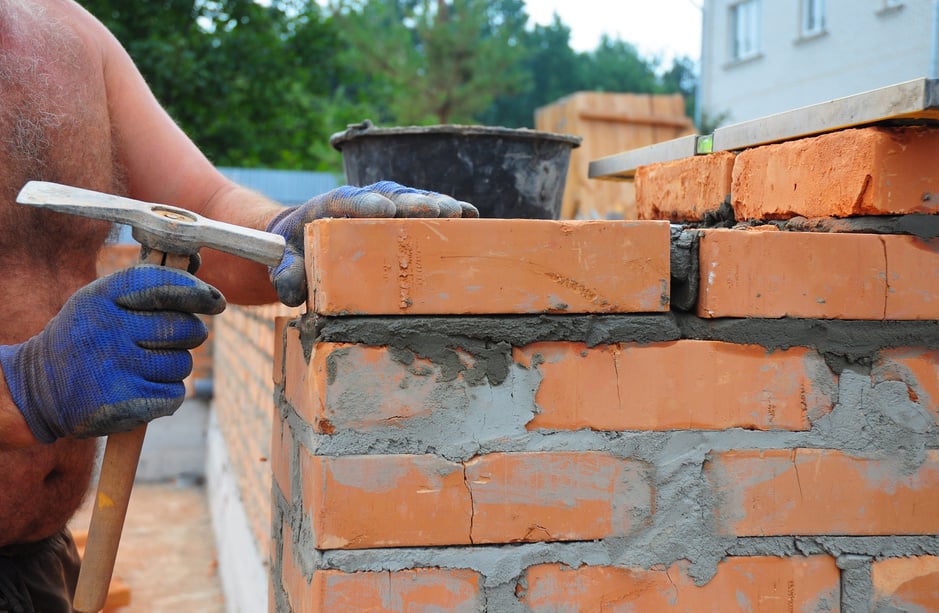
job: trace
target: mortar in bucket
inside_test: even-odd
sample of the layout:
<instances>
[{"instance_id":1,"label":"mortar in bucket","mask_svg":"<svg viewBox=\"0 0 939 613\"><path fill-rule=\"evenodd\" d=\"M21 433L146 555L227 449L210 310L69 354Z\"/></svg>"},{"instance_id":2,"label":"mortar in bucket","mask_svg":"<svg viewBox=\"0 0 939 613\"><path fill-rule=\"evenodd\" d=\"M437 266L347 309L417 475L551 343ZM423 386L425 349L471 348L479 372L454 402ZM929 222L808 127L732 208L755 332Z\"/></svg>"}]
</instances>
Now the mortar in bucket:
<instances>
[{"instance_id":1,"label":"mortar in bucket","mask_svg":"<svg viewBox=\"0 0 939 613\"><path fill-rule=\"evenodd\" d=\"M362 186L383 180L391 180L407 186L439 192L475 204L483 218L558 219L572 151L581 144L581 137L524 129L483 126L444 125L379 128L367 120L332 136L329 143L342 154L346 181L351 185Z\"/></svg>"}]
</instances>

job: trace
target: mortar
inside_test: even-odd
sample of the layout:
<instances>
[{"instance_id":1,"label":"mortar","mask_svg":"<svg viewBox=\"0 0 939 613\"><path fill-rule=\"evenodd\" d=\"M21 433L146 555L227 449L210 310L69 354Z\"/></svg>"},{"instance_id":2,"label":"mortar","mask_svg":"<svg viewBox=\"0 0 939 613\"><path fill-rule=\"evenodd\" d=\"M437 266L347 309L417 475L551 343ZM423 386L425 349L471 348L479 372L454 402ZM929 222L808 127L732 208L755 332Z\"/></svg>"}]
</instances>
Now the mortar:
<instances>
[{"instance_id":1,"label":"mortar","mask_svg":"<svg viewBox=\"0 0 939 613\"><path fill-rule=\"evenodd\" d=\"M580 146L581 137L523 129L483 126L444 125L379 128L367 120L332 136L329 143L342 154L346 181L351 185L362 186L382 180L390 180L412 187L440 192L474 204L485 218L559 219L572 148Z\"/></svg>"}]
</instances>

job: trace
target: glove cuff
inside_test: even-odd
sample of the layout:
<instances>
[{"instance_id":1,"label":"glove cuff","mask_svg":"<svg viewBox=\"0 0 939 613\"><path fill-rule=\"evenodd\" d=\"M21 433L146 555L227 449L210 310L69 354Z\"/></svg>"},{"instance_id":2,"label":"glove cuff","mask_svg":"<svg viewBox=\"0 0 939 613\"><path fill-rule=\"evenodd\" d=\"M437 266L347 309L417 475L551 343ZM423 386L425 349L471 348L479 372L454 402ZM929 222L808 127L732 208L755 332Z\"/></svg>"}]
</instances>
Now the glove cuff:
<instances>
[{"instance_id":1,"label":"glove cuff","mask_svg":"<svg viewBox=\"0 0 939 613\"><path fill-rule=\"evenodd\" d=\"M29 381L37 381L37 376L45 377L41 356L35 355L38 339L35 337L25 342L15 345L0 345L0 362L10 395L36 439L43 443L51 443L61 436L56 434L42 418L42 407L55 404L50 399L44 398L42 385L30 385Z\"/></svg>"}]
</instances>

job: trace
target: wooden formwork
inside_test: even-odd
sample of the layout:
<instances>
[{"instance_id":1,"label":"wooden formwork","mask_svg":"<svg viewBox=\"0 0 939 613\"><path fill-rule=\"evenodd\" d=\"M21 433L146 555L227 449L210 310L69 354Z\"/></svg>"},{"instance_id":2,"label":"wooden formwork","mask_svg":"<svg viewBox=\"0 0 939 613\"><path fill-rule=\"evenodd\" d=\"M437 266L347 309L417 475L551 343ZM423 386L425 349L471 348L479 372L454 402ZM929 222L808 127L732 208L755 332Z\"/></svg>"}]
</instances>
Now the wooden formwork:
<instances>
[{"instance_id":1,"label":"wooden formwork","mask_svg":"<svg viewBox=\"0 0 939 613\"><path fill-rule=\"evenodd\" d=\"M660 95L598 92L577 92L535 111L535 126L537 130L576 135L584 138L581 146L573 150L561 210L561 219L621 218L636 219L634 188L631 181L607 181L588 178L588 168L590 161L606 156L680 137L694 132L692 120L685 115L684 100L680 94Z\"/></svg>"}]
</instances>

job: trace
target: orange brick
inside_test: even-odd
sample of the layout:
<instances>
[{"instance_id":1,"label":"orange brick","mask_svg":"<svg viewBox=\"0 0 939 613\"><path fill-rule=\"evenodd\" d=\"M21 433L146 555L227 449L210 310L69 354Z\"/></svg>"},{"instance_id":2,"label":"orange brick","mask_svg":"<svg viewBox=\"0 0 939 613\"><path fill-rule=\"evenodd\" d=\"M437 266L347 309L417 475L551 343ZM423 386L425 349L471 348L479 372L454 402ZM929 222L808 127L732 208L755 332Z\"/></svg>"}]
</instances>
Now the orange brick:
<instances>
[{"instance_id":1,"label":"orange brick","mask_svg":"<svg viewBox=\"0 0 939 613\"><path fill-rule=\"evenodd\" d=\"M561 611L686 611L724 613L730 611L751 611L763 613L788 613L792 611L836 611L840 609L840 576L834 560L826 555L801 558L749 557L729 557L718 565L717 574L706 585L698 586L687 575L688 562L680 561L666 569L661 567L652 569L582 566L575 569L555 563L530 567L526 573L528 589L522 599L534 612Z\"/></svg>"},{"instance_id":2,"label":"orange brick","mask_svg":"<svg viewBox=\"0 0 939 613\"><path fill-rule=\"evenodd\" d=\"M625 536L646 524L650 518L653 503L652 478L643 462L619 458L596 452L492 454L476 458L466 464L466 480L472 495L473 508L472 539L474 543L497 543L543 541L585 540Z\"/></svg>"},{"instance_id":3,"label":"orange brick","mask_svg":"<svg viewBox=\"0 0 939 613\"><path fill-rule=\"evenodd\" d=\"M869 459L850 456L836 450L795 449L791 450L750 450L716 453L705 469L718 501L717 526L720 534L744 536L797 535L900 535L933 534L939 531L939 498L935 494L939 484L939 450L927 450L925 462L914 472L906 472L897 458Z\"/></svg>"},{"instance_id":4,"label":"orange brick","mask_svg":"<svg viewBox=\"0 0 939 613\"><path fill-rule=\"evenodd\" d=\"M359 314L465 314L662 312L668 310L670 233L667 222L462 219L321 219L307 226L307 262L311 304L317 313L328 315Z\"/></svg>"},{"instance_id":5,"label":"orange brick","mask_svg":"<svg viewBox=\"0 0 939 613\"><path fill-rule=\"evenodd\" d=\"M280 579L280 586L283 590L291 607L292 613L317 613L313 596L313 589L309 581L305 577L303 570L297 564L297 554L294 550L295 540L288 521L283 524L282 545L282 563ZM273 608L268 613L276 613ZM275 579L273 573L271 579Z\"/></svg>"},{"instance_id":6,"label":"orange brick","mask_svg":"<svg viewBox=\"0 0 939 613\"><path fill-rule=\"evenodd\" d=\"M272 479L284 496L287 502L291 502L291 462L295 452L293 437L289 423L278 414L273 417L271 452L271 463Z\"/></svg>"},{"instance_id":7,"label":"orange brick","mask_svg":"<svg viewBox=\"0 0 939 613\"><path fill-rule=\"evenodd\" d=\"M378 547L452 545L469 543L472 507L469 491L464 481L463 466L431 455L359 456L328 457L311 455L301 447L301 465L303 485L303 505L313 518L316 545L317 549L352 549Z\"/></svg>"},{"instance_id":8,"label":"orange brick","mask_svg":"<svg viewBox=\"0 0 939 613\"><path fill-rule=\"evenodd\" d=\"M872 579L874 590L874 597L877 610L906 611L939 611L939 557L931 556L916 556L908 558L898 558L875 561L872 565Z\"/></svg>"},{"instance_id":9,"label":"orange brick","mask_svg":"<svg viewBox=\"0 0 939 613\"><path fill-rule=\"evenodd\" d=\"M313 392L313 403L301 415L317 432L330 434L342 430L368 431L398 426L412 419L429 415L446 402L444 385L452 385L451 380L441 383L443 376L439 366L428 360L417 357L405 364L395 358L387 347L324 342L316 345L309 367L309 385ZM466 368L472 368L476 358L466 353L458 353ZM456 383L462 382L462 375L456 375Z\"/></svg>"},{"instance_id":10,"label":"orange brick","mask_svg":"<svg viewBox=\"0 0 939 613\"><path fill-rule=\"evenodd\" d=\"M886 294L886 265L882 237L873 235L778 232L751 232L732 230L711 230L703 233L700 243L700 290L697 313L702 317L787 317L880 320L884 318Z\"/></svg>"},{"instance_id":11,"label":"orange brick","mask_svg":"<svg viewBox=\"0 0 939 613\"><path fill-rule=\"evenodd\" d=\"M312 595L314 606L308 610L324 613L343 613L353 611L400 613L423 611L445 611L457 613L476 613L485 609L485 600L481 593L481 576L472 570L454 569L421 568L389 572L366 572L346 573L332 570L315 572L313 579Z\"/></svg>"},{"instance_id":12,"label":"orange brick","mask_svg":"<svg viewBox=\"0 0 939 613\"><path fill-rule=\"evenodd\" d=\"M936 213L939 194L939 176L935 171L935 161L939 156L939 130L921 127L895 128L869 127L838 132L745 150L738 155L733 170L732 203L738 219L783 219L796 216L815 217L838 217L919 213Z\"/></svg>"},{"instance_id":13,"label":"orange brick","mask_svg":"<svg viewBox=\"0 0 939 613\"><path fill-rule=\"evenodd\" d=\"M300 330L293 327L288 327L285 334L284 381L284 393L286 401L301 415L313 415L314 384L312 380L311 368L305 356L300 340Z\"/></svg>"},{"instance_id":14,"label":"orange brick","mask_svg":"<svg viewBox=\"0 0 939 613\"><path fill-rule=\"evenodd\" d=\"M274 345L272 351L273 358L272 371L272 382L276 385L281 385L284 381L284 357L285 347L284 332L289 322L293 321L295 318L288 316L278 316L274 318L274 328L273 337Z\"/></svg>"},{"instance_id":15,"label":"orange brick","mask_svg":"<svg viewBox=\"0 0 939 613\"><path fill-rule=\"evenodd\" d=\"M679 160L637 167L635 178L636 204L639 219L666 219L672 221L701 221L706 213L717 211L730 196L735 154L731 152L720 152L710 155L684 158Z\"/></svg>"},{"instance_id":16,"label":"orange brick","mask_svg":"<svg viewBox=\"0 0 939 613\"><path fill-rule=\"evenodd\" d=\"M543 342L515 350L515 361L538 370L543 375L535 397L539 411L527 427L566 430L586 428L601 430L725 429L729 428L805 430L811 427L810 421L829 411L832 402L828 390L833 388L833 378L821 357L813 351L799 347L777 351L769 355L764 347L711 341L684 340L664 343L603 345L591 348L579 343ZM818 390L814 381L825 382Z\"/></svg>"},{"instance_id":17,"label":"orange brick","mask_svg":"<svg viewBox=\"0 0 939 613\"><path fill-rule=\"evenodd\" d=\"M939 425L939 351L911 348L891 349L882 351L872 368L872 377L875 382L890 380L902 381L907 384L910 399L932 413L933 421Z\"/></svg>"},{"instance_id":18,"label":"orange brick","mask_svg":"<svg viewBox=\"0 0 939 613\"><path fill-rule=\"evenodd\" d=\"M887 285L885 318L897 320L926 320L939 319L939 239L923 240L910 236L883 236L887 264L886 271ZM939 193L934 196L939 200Z\"/></svg>"}]
</instances>

